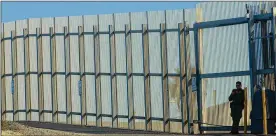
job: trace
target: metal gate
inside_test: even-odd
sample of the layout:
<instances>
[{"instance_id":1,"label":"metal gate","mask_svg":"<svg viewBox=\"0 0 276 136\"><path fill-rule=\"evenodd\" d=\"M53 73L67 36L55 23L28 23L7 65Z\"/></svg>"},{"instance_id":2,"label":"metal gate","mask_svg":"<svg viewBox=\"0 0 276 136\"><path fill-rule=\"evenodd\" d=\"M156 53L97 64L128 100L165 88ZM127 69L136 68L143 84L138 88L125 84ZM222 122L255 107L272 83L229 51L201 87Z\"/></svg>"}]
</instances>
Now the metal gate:
<instances>
[{"instance_id":1,"label":"metal gate","mask_svg":"<svg viewBox=\"0 0 276 136\"><path fill-rule=\"evenodd\" d=\"M276 46L275 48L276 42L275 37L276 7L272 8L270 13L266 13L255 15L253 14L248 6L246 6L247 12L245 17L241 17L228 19L203 22L195 23L193 27L194 37L195 54L196 68L196 74L193 76L196 77L197 96L198 114L198 119L197 124L198 122L200 132L205 131L227 131L231 130L231 126L203 126L208 124L203 116L202 111L203 113L202 96L203 93L202 88L202 79L211 78L227 77L240 76L250 76L250 92L254 95L254 87L257 85L262 85L263 83L258 82L257 77L263 74L274 74L274 78L276 76L276 66L275 68L276 60L276 55L272 55L276 53ZM240 24L248 24L248 37L249 37L248 41L249 51L248 49L249 55L249 70L245 71L226 72L218 73L202 73L201 71L202 59L200 55L202 51L202 47L201 44L204 44L200 39L201 30L203 29L220 27L227 26L236 25ZM256 66L255 41L258 39L270 39L271 43L272 51L271 56L266 55L266 59L270 59L273 61L271 66L268 66L258 71ZM264 21L271 21L271 30L270 34L263 35L260 37L256 37L254 31L256 31L254 26L259 23ZM274 79L274 87L276 84L276 80ZM251 94L251 99L252 101L253 96ZM240 127L241 131L244 127ZM250 131L250 125L249 128Z\"/></svg>"}]
</instances>

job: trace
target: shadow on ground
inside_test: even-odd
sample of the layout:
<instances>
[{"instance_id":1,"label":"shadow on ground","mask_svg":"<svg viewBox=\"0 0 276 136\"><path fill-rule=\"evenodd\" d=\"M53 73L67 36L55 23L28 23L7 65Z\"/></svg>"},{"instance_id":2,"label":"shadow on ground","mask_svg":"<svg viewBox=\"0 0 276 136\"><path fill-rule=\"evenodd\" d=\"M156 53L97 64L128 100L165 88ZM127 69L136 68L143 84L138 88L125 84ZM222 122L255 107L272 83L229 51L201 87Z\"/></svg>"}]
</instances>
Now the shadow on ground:
<instances>
[{"instance_id":1,"label":"shadow on ground","mask_svg":"<svg viewBox=\"0 0 276 136\"><path fill-rule=\"evenodd\" d=\"M66 124L50 123L42 122L24 121L20 121L17 123L19 123L26 126L37 128L49 129L63 131L78 133L97 134L145 134L164 135L170 135L173 133L168 133L151 131L135 130L124 129L112 128L104 127L86 126L74 125ZM175 135L179 135L181 134L177 134Z\"/></svg>"},{"instance_id":2,"label":"shadow on ground","mask_svg":"<svg viewBox=\"0 0 276 136\"><path fill-rule=\"evenodd\" d=\"M111 134L119 134L124 135L122 134L131 135L146 135L182 135L184 134L174 133L168 133L152 131L135 130L123 129L113 128L103 127L87 126L73 125L67 124L49 123L43 122L23 121L19 121L18 123L29 127L38 128L48 129L55 130L63 131L76 133L95 134L102 134L106 135ZM225 136L231 136L230 134L226 134L230 132L220 132L222 133L203 134L201 135L206 135ZM242 134L242 133L238 135L235 136L245 136L243 135L252 136L256 136L252 134Z\"/></svg>"}]
</instances>

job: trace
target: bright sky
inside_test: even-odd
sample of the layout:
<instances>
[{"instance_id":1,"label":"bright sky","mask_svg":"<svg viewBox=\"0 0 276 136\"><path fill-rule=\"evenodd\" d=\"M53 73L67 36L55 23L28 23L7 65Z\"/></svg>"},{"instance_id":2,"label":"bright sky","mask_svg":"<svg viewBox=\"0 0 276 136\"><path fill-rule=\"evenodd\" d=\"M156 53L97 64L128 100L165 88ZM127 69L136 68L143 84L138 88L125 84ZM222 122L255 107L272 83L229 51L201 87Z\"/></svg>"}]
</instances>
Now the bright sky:
<instances>
[{"instance_id":1,"label":"bright sky","mask_svg":"<svg viewBox=\"0 0 276 136\"><path fill-rule=\"evenodd\" d=\"M194 8L198 2L186 2L181 2L2 2L2 21L7 22L29 18L53 17L68 16L90 15L103 14L119 13L134 12L151 11L164 10L181 9Z\"/></svg>"}]
</instances>

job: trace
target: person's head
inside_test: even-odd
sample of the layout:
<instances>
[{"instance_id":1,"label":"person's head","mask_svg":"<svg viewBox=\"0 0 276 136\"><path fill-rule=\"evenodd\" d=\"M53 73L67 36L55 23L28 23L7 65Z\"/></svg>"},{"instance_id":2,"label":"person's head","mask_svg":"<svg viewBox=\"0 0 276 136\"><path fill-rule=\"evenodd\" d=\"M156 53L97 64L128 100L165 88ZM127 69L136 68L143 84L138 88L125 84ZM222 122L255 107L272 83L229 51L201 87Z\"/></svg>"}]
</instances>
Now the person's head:
<instances>
[{"instance_id":1,"label":"person's head","mask_svg":"<svg viewBox=\"0 0 276 136\"><path fill-rule=\"evenodd\" d=\"M237 81L236 83L236 87L237 89L241 89L242 87L242 85L240 81Z\"/></svg>"}]
</instances>

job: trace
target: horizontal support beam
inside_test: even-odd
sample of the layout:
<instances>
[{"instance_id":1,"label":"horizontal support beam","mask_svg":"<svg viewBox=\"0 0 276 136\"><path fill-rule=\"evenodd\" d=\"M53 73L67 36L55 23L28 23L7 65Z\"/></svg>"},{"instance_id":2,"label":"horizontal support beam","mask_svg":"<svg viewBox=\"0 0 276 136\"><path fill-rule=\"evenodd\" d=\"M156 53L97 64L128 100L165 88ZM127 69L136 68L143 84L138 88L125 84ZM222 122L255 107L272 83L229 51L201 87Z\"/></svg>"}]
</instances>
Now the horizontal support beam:
<instances>
[{"instance_id":1,"label":"horizontal support beam","mask_svg":"<svg viewBox=\"0 0 276 136\"><path fill-rule=\"evenodd\" d=\"M4 40L11 40L19 38L34 37L49 37L51 36L50 33L45 33L43 34L28 34L28 35L24 37L24 35L20 35L16 36L13 38L9 37L5 37L1 39L1 41ZM80 33L73 32L67 34L63 33L56 33L52 34L52 38L54 36L66 36L64 37L71 36L78 36L79 34ZM82 35L86 35L103 34L111 34L107 31L101 31L97 33L91 32L84 32L80 34ZM159 29L149 29L148 32L153 33L159 33L162 31ZM165 29L165 32L178 32L178 29ZM142 30L130 30L129 33L141 33L142 35ZM115 34L125 34L125 31L114 31ZM187 30L189 31L193 31L193 29L191 28L189 29Z\"/></svg>"},{"instance_id":2,"label":"horizontal support beam","mask_svg":"<svg viewBox=\"0 0 276 136\"><path fill-rule=\"evenodd\" d=\"M39 76L44 75L52 75L52 73L50 72L41 72L39 73L35 71L31 71L26 73L22 72L20 72L13 74L15 75L11 74L12 73L2 75L1 78L12 76L15 77L19 75L34 75L39 74ZM143 73L131 73L130 76L158 76L162 77L162 73L150 73L147 75L146 75ZM115 73L112 75L110 74L112 73L100 73L96 76L126 76L128 74L126 73ZM73 75L80 76L80 73L81 72L70 72L65 76L67 77L71 75ZM95 73L93 72L83 72L81 76L90 75L95 75ZM169 73L165 76L172 76L170 77L180 76L180 74L174 73ZM65 75L65 72L55 72L54 71L53 76L60 75Z\"/></svg>"},{"instance_id":3,"label":"horizontal support beam","mask_svg":"<svg viewBox=\"0 0 276 136\"><path fill-rule=\"evenodd\" d=\"M266 13L264 14L254 15L254 18L255 22L262 21L271 20L273 16L272 13Z\"/></svg>"},{"instance_id":4,"label":"horizontal support beam","mask_svg":"<svg viewBox=\"0 0 276 136\"><path fill-rule=\"evenodd\" d=\"M248 22L248 19L245 17L239 17L237 18L226 19L220 20L211 21L196 23L194 24L194 28L199 29L210 28L226 26L234 25L243 24ZM272 19L272 14L270 13L266 13L268 14L264 14L254 15L254 18L255 22L261 21L268 20Z\"/></svg>"},{"instance_id":5,"label":"horizontal support beam","mask_svg":"<svg viewBox=\"0 0 276 136\"><path fill-rule=\"evenodd\" d=\"M240 18L234 18L221 20L211 21L205 22L195 23L194 25L194 29L197 29L212 28L225 26L234 25L243 24L248 22L247 18L243 17L238 17Z\"/></svg>"},{"instance_id":6,"label":"horizontal support beam","mask_svg":"<svg viewBox=\"0 0 276 136\"><path fill-rule=\"evenodd\" d=\"M241 76L248 76L250 75L250 71L237 71L233 72L226 72L218 73L214 73L200 74L200 78L217 78L226 77ZM256 73L257 75L264 74L270 74L274 73L273 69L265 69L261 70L257 70ZM193 74L192 76L197 76Z\"/></svg>"},{"instance_id":7,"label":"horizontal support beam","mask_svg":"<svg viewBox=\"0 0 276 136\"><path fill-rule=\"evenodd\" d=\"M214 73L202 74L201 73L200 78L216 78L225 77L240 76L246 76L250 74L249 71L238 71L236 72L230 72L218 73Z\"/></svg>"},{"instance_id":8,"label":"horizontal support beam","mask_svg":"<svg viewBox=\"0 0 276 136\"><path fill-rule=\"evenodd\" d=\"M258 75L263 74L270 74L274 73L274 69L272 68L270 69L258 70L256 71Z\"/></svg>"},{"instance_id":9,"label":"horizontal support beam","mask_svg":"<svg viewBox=\"0 0 276 136\"><path fill-rule=\"evenodd\" d=\"M249 75L249 71L236 71L234 72L230 72L212 73L200 74L200 78L219 78L223 77L242 76L247 76ZM143 73L131 73L130 76L158 76L162 77L162 73L150 73L147 75L146 75ZM270 74L274 73L273 69L272 68L270 69L257 70L256 73L257 75L264 74ZM18 72L20 73L15 73L13 76L11 73L2 75L1 78L3 78L11 76L15 77L19 75L25 75L25 73L23 72ZM80 76L80 73L81 72L70 72L65 76L67 77L71 75L73 75ZM174 73L169 73L165 76L173 77L177 77L181 75L180 74ZM126 73L114 73L112 76L125 76L128 74ZM95 75L95 73L93 72L84 72L81 76L90 75ZM100 73L96 76L111 76L111 75L111 73ZM65 72L55 72L54 71L53 76L60 75L65 75ZM45 74L46 75L51 75L51 72L43 72L39 73L39 77L40 76ZM27 72L26 75L38 74L36 71L29 71L31 72ZM192 77L194 77L197 75L193 74L192 73Z\"/></svg>"},{"instance_id":10,"label":"horizontal support beam","mask_svg":"<svg viewBox=\"0 0 276 136\"><path fill-rule=\"evenodd\" d=\"M27 111L23 109L21 110L17 110L15 111L11 110L7 110L3 112L4 114L7 113L11 113L16 112L14 113L23 112L27 112L29 111ZM175 122L182 122L182 120L180 119L169 118L168 121ZM161 121L163 121L163 118L155 117L151 117L150 120ZM132 119L134 118L135 119L139 119L143 120L146 118L143 116L133 116ZM115 118L128 118L128 115L116 115ZM100 114L100 117L110 117L111 119L112 115L110 114ZM96 113L85 113L84 116L96 116ZM57 111L57 112L53 114L67 114L67 112L65 111ZM73 112L69 113L69 115L81 115L81 113L79 112ZM52 110L42 110L42 113L52 113ZM35 112L39 112L39 110L35 109L30 109L29 112Z\"/></svg>"}]
</instances>

